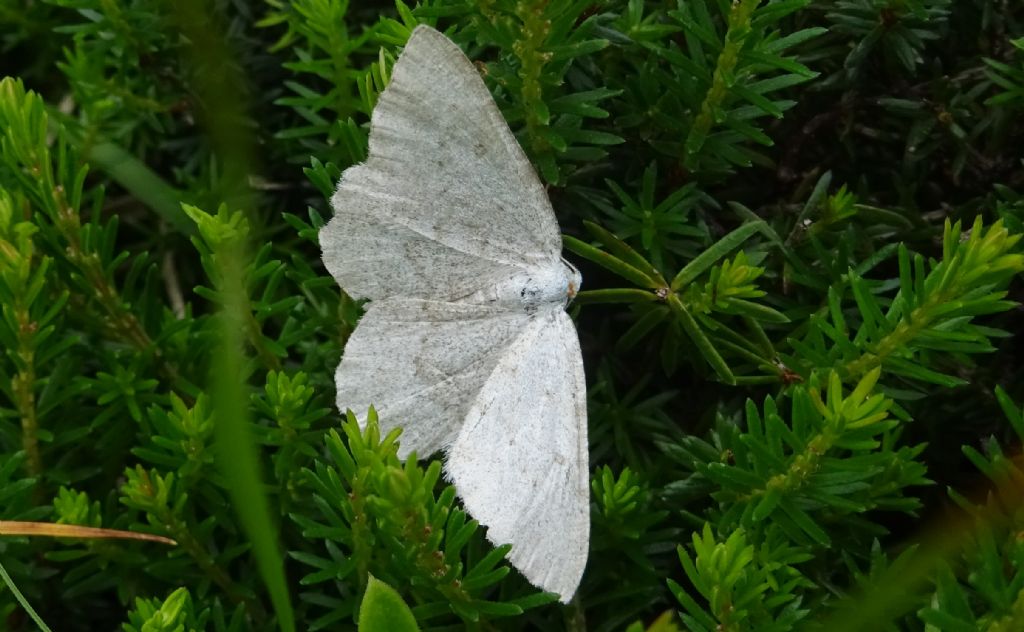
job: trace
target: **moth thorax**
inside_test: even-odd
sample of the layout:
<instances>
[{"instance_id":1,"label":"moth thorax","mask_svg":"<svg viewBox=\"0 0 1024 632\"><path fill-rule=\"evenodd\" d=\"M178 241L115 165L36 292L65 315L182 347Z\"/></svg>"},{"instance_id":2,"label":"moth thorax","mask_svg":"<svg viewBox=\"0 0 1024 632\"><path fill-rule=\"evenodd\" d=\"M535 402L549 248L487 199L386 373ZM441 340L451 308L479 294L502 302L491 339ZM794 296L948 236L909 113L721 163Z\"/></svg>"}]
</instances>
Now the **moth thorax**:
<instances>
[{"instance_id":1,"label":"moth thorax","mask_svg":"<svg viewBox=\"0 0 1024 632\"><path fill-rule=\"evenodd\" d=\"M576 296L581 284L581 276L578 270L563 259L560 264L551 265L544 268L524 269L491 285L485 287L461 299L467 303L498 304L512 310L522 309L531 315L544 305L556 305L563 308Z\"/></svg>"}]
</instances>

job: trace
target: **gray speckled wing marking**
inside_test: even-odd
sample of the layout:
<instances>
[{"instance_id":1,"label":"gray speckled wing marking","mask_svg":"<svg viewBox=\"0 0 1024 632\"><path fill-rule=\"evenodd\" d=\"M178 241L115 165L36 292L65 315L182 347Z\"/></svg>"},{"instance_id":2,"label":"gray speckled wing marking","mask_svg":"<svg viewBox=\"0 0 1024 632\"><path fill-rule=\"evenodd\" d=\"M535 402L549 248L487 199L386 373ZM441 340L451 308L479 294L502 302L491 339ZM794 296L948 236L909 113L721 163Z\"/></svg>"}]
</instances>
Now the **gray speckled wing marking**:
<instances>
[{"instance_id":1,"label":"gray speckled wing marking","mask_svg":"<svg viewBox=\"0 0 1024 632\"><path fill-rule=\"evenodd\" d=\"M400 443L400 457L404 459L413 449L425 457L451 444L472 402L510 343L519 336L529 320L529 315L489 306L416 299L391 298L372 302L347 344L336 374L338 408L351 408L363 420L370 405L377 406L381 428L385 433L399 425L404 428Z\"/></svg>"},{"instance_id":2,"label":"gray speckled wing marking","mask_svg":"<svg viewBox=\"0 0 1024 632\"><path fill-rule=\"evenodd\" d=\"M476 69L457 46L436 30L417 26L393 70L391 81L372 113L368 161L345 171L332 200L335 216L319 235L325 264L344 289L353 297L377 299L394 295L454 301L518 270L557 265L561 248L560 231L544 189L492 99Z\"/></svg>"},{"instance_id":3,"label":"gray speckled wing marking","mask_svg":"<svg viewBox=\"0 0 1024 632\"><path fill-rule=\"evenodd\" d=\"M488 528L488 538L496 544L511 543L510 561L534 584L559 595L567 603L578 586L586 563L589 545L589 486L585 383L579 343L572 321L559 306L537 314L504 354L467 413L466 420L447 456L446 469L471 515Z\"/></svg>"}]
</instances>

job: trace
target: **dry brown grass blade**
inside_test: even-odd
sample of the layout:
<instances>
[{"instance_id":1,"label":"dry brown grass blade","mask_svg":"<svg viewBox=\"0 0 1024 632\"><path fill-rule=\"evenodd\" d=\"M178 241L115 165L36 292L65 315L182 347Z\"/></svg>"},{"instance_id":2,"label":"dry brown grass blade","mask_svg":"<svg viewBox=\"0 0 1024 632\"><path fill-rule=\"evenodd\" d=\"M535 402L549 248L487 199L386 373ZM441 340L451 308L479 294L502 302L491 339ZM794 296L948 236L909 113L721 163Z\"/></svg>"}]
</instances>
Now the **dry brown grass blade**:
<instances>
[{"instance_id":1,"label":"dry brown grass blade","mask_svg":"<svg viewBox=\"0 0 1024 632\"><path fill-rule=\"evenodd\" d=\"M171 545L178 545L175 540L161 536L122 530L98 528L73 525L39 522L17 521L0 521L0 536L34 536L95 539L129 539L155 542Z\"/></svg>"}]
</instances>

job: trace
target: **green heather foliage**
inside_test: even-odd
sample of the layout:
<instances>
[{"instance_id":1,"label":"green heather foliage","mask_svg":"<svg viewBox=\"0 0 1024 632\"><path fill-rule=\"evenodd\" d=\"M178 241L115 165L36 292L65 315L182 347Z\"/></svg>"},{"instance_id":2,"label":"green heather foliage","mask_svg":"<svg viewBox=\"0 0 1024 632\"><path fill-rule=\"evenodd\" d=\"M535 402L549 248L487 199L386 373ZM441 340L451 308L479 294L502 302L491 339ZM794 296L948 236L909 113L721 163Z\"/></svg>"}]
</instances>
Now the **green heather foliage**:
<instances>
[{"instance_id":1,"label":"green heather foliage","mask_svg":"<svg viewBox=\"0 0 1024 632\"><path fill-rule=\"evenodd\" d=\"M0 537L0 630L115 630L155 632L343 629L677 631L901 630L1010 632L1024 630L1024 365L1021 349L1024 193L1024 3L1006 0L382 0L0 0L0 175L0 520L44 521L147 532L176 539L176 547L151 542ZM362 310L324 271L316 242L340 171L366 158L369 115L412 28L420 22L441 28L471 56L547 188L565 234L566 256L581 268L586 282L574 305L589 381L592 549L581 589L568 607L524 582L461 506L436 454L400 462L397 433L384 436L334 409L333 371Z\"/></svg>"}]
</instances>

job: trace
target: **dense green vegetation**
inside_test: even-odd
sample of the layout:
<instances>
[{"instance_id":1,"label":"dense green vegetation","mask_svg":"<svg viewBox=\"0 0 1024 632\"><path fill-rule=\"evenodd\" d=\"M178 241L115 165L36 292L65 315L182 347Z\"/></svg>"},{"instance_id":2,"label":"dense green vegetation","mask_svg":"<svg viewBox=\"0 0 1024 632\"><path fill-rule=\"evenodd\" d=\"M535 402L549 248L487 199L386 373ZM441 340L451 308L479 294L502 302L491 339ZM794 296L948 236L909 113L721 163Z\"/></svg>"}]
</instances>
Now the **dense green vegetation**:
<instances>
[{"instance_id":1,"label":"dense green vegetation","mask_svg":"<svg viewBox=\"0 0 1024 632\"><path fill-rule=\"evenodd\" d=\"M667 630L722 631L851 630L1005 631L1024 630L1024 434L1020 235L1024 228L1024 5L1008 0L429 0L416 5L334 0L0 0L0 172L0 520L53 522L142 531L174 538L178 546L104 539L68 540L1 536L0 630L35 628L12 585L54 630L302 630L355 628L365 587L376 578L397 590L423 629ZM570 258L584 273L584 290L573 305L588 374L592 484L592 549L582 587L568 607L533 588L508 567L442 479L440 456L402 464L395 438L345 420L334 407L333 369L361 311L322 269L316 237L341 170L365 158L369 115L409 32L420 22L441 28L476 61L512 129L548 187ZM375 581L379 603L395 604L394 593Z\"/></svg>"}]
</instances>

